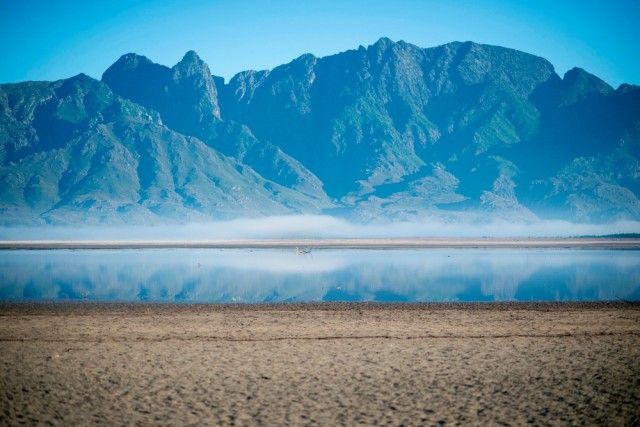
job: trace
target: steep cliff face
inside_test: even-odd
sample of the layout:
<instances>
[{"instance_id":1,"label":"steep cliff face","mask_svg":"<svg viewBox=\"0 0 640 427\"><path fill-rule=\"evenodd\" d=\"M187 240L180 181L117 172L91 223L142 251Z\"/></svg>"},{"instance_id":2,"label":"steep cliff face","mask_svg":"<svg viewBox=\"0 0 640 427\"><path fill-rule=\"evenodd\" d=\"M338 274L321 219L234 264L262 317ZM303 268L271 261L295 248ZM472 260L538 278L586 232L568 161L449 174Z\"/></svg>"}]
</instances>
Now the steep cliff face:
<instances>
[{"instance_id":1,"label":"steep cliff face","mask_svg":"<svg viewBox=\"0 0 640 427\"><path fill-rule=\"evenodd\" d=\"M372 45L321 58L308 54L271 70L240 72L226 84L193 51L171 69L134 54L124 55L105 72L101 83L82 75L57 82L31 82L0 86L0 190L3 221L94 222L151 222L293 213L339 212L357 219L437 217L448 221L497 218L530 222L544 217L589 221L640 219L640 88L626 84L616 90L584 70L572 69L562 79L545 59L503 47L457 42L427 49L383 38Z\"/></svg>"},{"instance_id":2,"label":"steep cliff face","mask_svg":"<svg viewBox=\"0 0 640 427\"><path fill-rule=\"evenodd\" d=\"M182 134L201 137L193 132L209 126L221 118L218 103L218 94L214 80L208 67L192 50L186 53L181 61L172 68L170 68L153 63L145 57L133 54L124 55L105 72L102 80L117 94L134 102L159 112L167 126Z\"/></svg>"},{"instance_id":3,"label":"steep cliff face","mask_svg":"<svg viewBox=\"0 0 640 427\"><path fill-rule=\"evenodd\" d=\"M223 80L212 75L208 67L194 52L190 50L177 65L170 69L152 62L146 58L131 54L124 55L104 73L102 81L111 87L114 92L141 105L159 112L165 124L173 130L182 134L197 137L211 147L251 167L267 179L296 190L316 199L319 205L330 206L329 200L323 190L321 182L301 164L278 147L266 141L260 142L255 138L250 129L240 123L221 120L217 86L224 87Z\"/></svg>"},{"instance_id":4,"label":"steep cliff face","mask_svg":"<svg viewBox=\"0 0 640 427\"><path fill-rule=\"evenodd\" d=\"M596 154L611 155L626 137L623 152L638 141L638 88L627 86L619 93L594 76L576 68L560 79L548 61L519 51L471 43L453 43L427 50L382 38L374 45L323 58L307 55L271 71L239 73L220 91L223 116L246 124L258 138L272 141L297 158L324 182L327 193L366 217L392 214L410 217L422 213L448 215L453 211L479 210L506 217L533 218L530 208L542 216L564 215L579 220L601 219L610 214L612 201L607 198L591 201L588 210L575 207L578 188L559 196L552 188L574 160ZM628 195L615 203L623 215L637 216L637 201L632 174L618 180L607 174L606 183ZM457 183L434 181L433 170L446 171ZM432 180L429 188L420 184L426 179ZM509 198L501 195L507 187Z\"/></svg>"}]
</instances>

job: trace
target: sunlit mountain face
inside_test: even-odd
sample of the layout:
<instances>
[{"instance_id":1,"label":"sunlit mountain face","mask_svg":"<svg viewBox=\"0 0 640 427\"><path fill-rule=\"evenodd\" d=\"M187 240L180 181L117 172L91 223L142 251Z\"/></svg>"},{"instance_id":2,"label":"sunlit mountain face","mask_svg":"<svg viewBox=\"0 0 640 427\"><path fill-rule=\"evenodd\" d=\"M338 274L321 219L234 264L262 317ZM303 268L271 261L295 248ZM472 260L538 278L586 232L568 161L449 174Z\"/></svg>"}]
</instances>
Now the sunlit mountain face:
<instances>
[{"instance_id":1,"label":"sunlit mountain face","mask_svg":"<svg viewBox=\"0 0 640 427\"><path fill-rule=\"evenodd\" d=\"M57 224L155 224L295 214L329 214L366 222L379 219L406 221L434 218L446 223L498 220L527 223L553 219L598 223L640 219L640 87L625 84L616 89L577 67L560 78L546 59L503 47L458 42L427 49L383 38L372 45L321 58L306 54L273 70L241 72L225 83L192 51L171 69L136 54L125 54L105 72L100 82L84 75L54 82L30 82L0 85L0 219L4 225Z\"/></svg>"}]
</instances>

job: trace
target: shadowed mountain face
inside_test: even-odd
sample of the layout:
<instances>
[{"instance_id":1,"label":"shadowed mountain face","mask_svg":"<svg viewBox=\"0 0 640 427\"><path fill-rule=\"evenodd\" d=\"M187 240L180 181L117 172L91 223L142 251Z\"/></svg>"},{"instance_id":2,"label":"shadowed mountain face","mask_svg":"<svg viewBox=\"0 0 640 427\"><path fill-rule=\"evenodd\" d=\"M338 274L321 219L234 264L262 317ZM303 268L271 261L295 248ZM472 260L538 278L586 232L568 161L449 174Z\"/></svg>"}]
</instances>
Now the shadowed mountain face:
<instances>
[{"instance_id":1,"label":"shadowed mountain face","mask_svg":"<svg viewBox=\"0 0 640 427\"><path fill-rule=\"evenodd\" d=\"M220 119L217 89L208 67L194 52L190 50L177 65L170 69L152 62L147 58L133 54L124 55L104 73L103 81L109 85L115 93L154 110L160 113L164 122L170 128L185 135L194 136L194 131L211 125Z\"/></svg>"},{"instance_id":2,"label":"shadowed mountain face","mask_svg":"<svg viewBox=\"0 0 640 427\"><path fill-rule=\"evenodd\" d=\"M58 82L32 82L0 86L0 187L2 222L152 222L294 213L340 212L357 219L410 219L434 217L450 221L499 218L522 222L548 218L603 222L621 219L640 219L640 88L625 84L616 90L582 69L572 69L561 79L548 61L519 51L471 43L453 43L428 49L382 38L374 45L322 58L306 55L272 70L240 72L226 84L192 51L171 69L134 54L124 55L104 73L101 83L82 75Z\"/></svg>"},{"instance_id":3,"label":"shadowed mountain face","mask_svg":"<svg viewBox=\"0 0 640 427\"><path fill-rule=\"evenodd\" d=\"M220 153L196 138L178 133L163 125L158 113L116 95L103 83L82 75L53 83L28 83L3 86L0 98L3 109L3 141L0 195L2 218L5 224L38 222L59 223L153 223L166 220L181 221L236 217L240 213L251 216L319 210L318 201L305 195L267 180L248 167Z\"/></svg>"},{"instance_id":4,"label":"shadowed mountain face","mask_svg":"<svg viewBox=\"0 0 640 427\"><path fill-rule=\"evenodd\" d=\"M239 123L221 120L217 86L224 87L223 79L212 76L207 65L191 50L184 57L181 62L171 69L151 62L147 58L132 54L124 55L103 74L103 81L111 87L114 92L141 105L159 112L165 124L170 128L182 134L197 137L211 147L253 168L265 178L298 191L317 200L317 204L325 207L331 205L322 188L322 182L297 161L286 154L278 147L268 142L257 141L250 129Z\"/></svg>"}]
</instances>

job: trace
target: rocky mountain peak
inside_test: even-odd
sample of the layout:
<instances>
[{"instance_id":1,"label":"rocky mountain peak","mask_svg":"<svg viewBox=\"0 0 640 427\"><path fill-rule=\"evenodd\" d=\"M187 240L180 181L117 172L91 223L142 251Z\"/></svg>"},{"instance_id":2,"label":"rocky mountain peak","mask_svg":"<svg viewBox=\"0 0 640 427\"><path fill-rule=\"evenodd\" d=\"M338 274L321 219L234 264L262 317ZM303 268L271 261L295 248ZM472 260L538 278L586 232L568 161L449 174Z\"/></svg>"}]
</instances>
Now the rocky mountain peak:
<instances>
[{"instance_id":1,"label":"rocky mountain peak","mask_svg":"<svg viewBox=\"0 0 640 427\"><path fill-rule=\"evenodd\" d=\"M188 75L195 75L202 74L204 78L211 75L210 69L206 63L199 57L195 51L191 50L185 54L180 62L173 68L174 72L177 71L181 73Z\"/></svg>"},{"instance_id":2,"label":"rocky mountain peak","mask_svg":"<svg viewBox=\"0 0 640 427\"><path fill-rule=\"evenodd\" d=\"M220 110L218 104L218 93L214 79L206 63L200 59L195 51L188 51L177 65L171 68L154 63L143 56L132 54L124 55L103 74L102 80L116 93L135 102L159 112L164 123L187 135L198 136L201 129L220 119Z\"/></svg>"},{"instance_id":3,"label":"rocky mountain peak","mask_svg":"<svg viewBox=\"0 0 640 427\"><path fill-rule=\"evenodd\" d=\"M192 62L192 63L196 62L200 62L202 61L198 55L194 50L190 50L186 52L181 61L181 63L188 62L186 63Z\"/></svg>"},{"instance_id":4,"label":"rocky mountain peak","mask_svg":"<svg viewBox=\"0 0 640 427\"><path fill-rule=\"evenodd\" d=\"M635 85L631 84L623 83L616 90L617 93L627 93L634 92L640 90L640 86Z\"/></svg>"},{"instance_id":5,"label":"rocky mountain peak","mask_svg":"<svg viewBox=\"0 0 640 427\"><path fill-rule=\"evenodd\" d=\"M134 53L128 53L123 55L114 63L103 73L103 79L105 75L112 76L127 70L136 69L144 66L153 64L153 62L143 55L139 55Z\"/></svg>"},{"instance_id":6,"label":"rocky mountain peak","mask_svg":"<svg viewBox=\"0 0 640 427\"><path fill-rule=\"evenodd\" d=\"M318 58L314 55L310 53L305 53L294 60L295 63L300 63L310 65L312 65L316 63Z\"/></svg>"},{"instance_id":7,"label":"rocky mountain peak","mask_svg":"<svg viewBox=\"0 0 640 427\"><path fill-rule=\"evenodd\" d=\"M396 43L387 37L382 37L376 41L371 47L372 49L383 51L396 44Z\"/></svg>"},{"instance_id":8,"label":"rocky mountain peak","mask_svg":"<svg viewBox=\"0 0 640 427\"><path fill-rule=\"evenodd\" d=\"M199 58L195 51L191 50L186 53L181 61L172 68L172 77L167 86L167 91L172 103L171 109L175 118L180 117L179 121L185 124L179 126L182 131L199 127L206 126L206 122L211 122L220 119L220 110L218 104L218 92L213 77L207 64Z\"/></svg>"},{"instance_id":9,"label":"rocky mountain peak","mask_svg":"<svg viewBox=\"0 0 640 427\"><path fill-rule=\"evenodd\" d=\"M386 58L390 50L397 44L388 38L382 37L375 43L367 48L367 52L373 63L380 63L384 61L384 58Z\"/></svg>"},{"instance_id":10,"label":"rocky mountain peak","mask_svg":"<svg viewBox=\"0 0 640 427\"><path fill-rule=\"evenodd\" d=\"M611 95L615 91L612 87L602 80L595 76L580 68L576 67L565 73L562 81L561 100L560 105L568 105L583 101L589 98Z\"/></svg>"}]
</instances>

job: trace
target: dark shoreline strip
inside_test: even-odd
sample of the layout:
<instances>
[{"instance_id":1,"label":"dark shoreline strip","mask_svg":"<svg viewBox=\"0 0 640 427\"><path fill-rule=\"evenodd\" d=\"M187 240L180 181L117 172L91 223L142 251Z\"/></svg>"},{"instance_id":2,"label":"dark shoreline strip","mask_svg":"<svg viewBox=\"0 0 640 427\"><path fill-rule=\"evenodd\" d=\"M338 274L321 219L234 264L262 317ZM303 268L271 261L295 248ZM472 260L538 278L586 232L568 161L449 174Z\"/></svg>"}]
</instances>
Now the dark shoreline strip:
<instances>
[{"instance_id":1,"label":"dark shoreline strip","mask_svg":"<svg viewBox=\"0 0 640 427\"><path fill-rule=\"evenodd\" d=\"M611 249L640 249L640 239L612 238L526 238L510 239L487 238L483 239L341 239L309 240L217 241L0 241L0 250L40 250L69 249L89 250L94 249L299 249L303 251L330 249L351 249L392 250L423 249Z\"/></svg>"},{"instance_id":2,"label":"dark shoreline strip","mask_svg":"<svg viewBox=\"0 0 640 427\"><path fill-rule=\"evenodd\" d=\"M133 342L198 341L227 342L266 342L289 341L314 341L337 340L360 340L373 339L406 340L445 339L501 339L524 338L577 338L611 336L640 336L640 332L631 331L621 332L615 332L601 331L603 332L562 333L540 334L514 334L460 335L435 335L403 336L383 335L347 336L287 337L259 338L234 338L219 336L202 336L184 337L174 336L149 338L145 337L101 339L90 339L86 338L70 339L32 338L16 338L12 337L0 338L0 342L53 342L76 343Z\"/></svg>"},{"instance_id":3,"label":"dark shoreline strip","mask_svg":"<svg viewBox=\"0 0 640 427\"><path fill-rule=\"evenodd\" d=\"M19 315L28 315L32 316L73 314L75 316L93 316L101 314L110 315L116 313L139 316L152 315L169 315L173 313L204 314L209 312L312 311L365 311L465 311L469 312L496 311L511 311L516 310L550 312L558 311L609 310L640 310L640 301L613 300L609 301L575 301L555 302L545 301L473 302L419 302L397 303L365 302L319 302L239 303L185 303L163 302L118 302L76 301L50 301L0 300L0 317Z\"/></svg>"}]
</instances>

